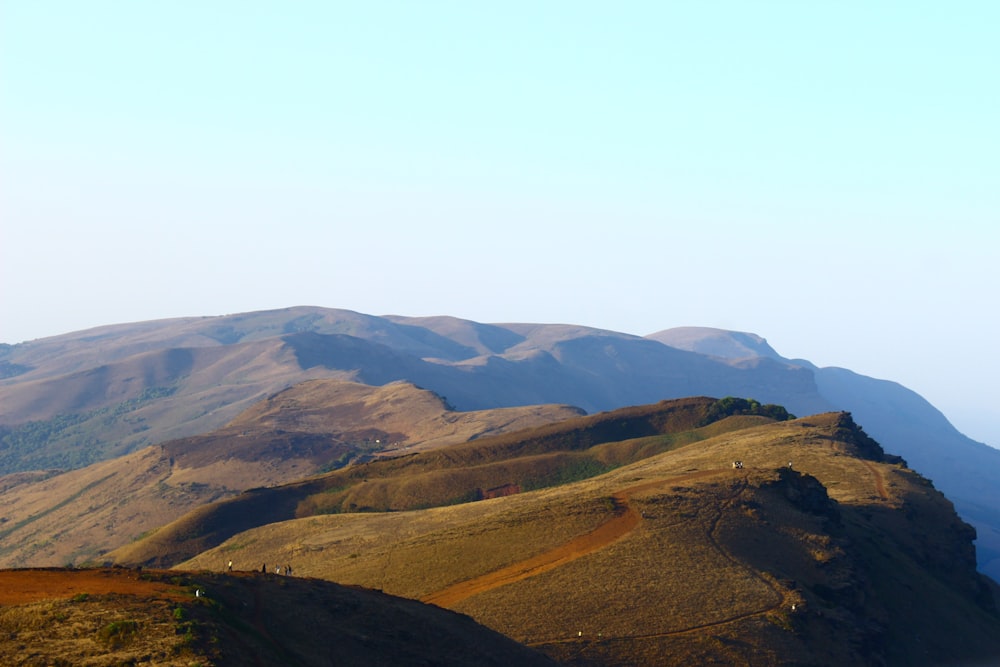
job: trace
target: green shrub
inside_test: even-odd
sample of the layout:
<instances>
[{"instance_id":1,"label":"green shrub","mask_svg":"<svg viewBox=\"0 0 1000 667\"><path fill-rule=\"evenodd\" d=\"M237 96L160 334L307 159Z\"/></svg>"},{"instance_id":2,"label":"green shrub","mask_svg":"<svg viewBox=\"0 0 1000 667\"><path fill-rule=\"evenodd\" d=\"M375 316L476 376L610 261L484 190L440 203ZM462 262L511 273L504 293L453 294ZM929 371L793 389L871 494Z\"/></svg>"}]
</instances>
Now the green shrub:
<instances>
[{"instance_id":1,"label":"green shrub","mask_svg":"<svg viewBox=\"0 0 1000 667\"><path fill-rule=\"evenodd\" d=\"M121 620L110 623L99 630L98 630L96 639L100 643L112 649L116 649L129 643L134 639L139 629L139 623L133 620Z\"/></svg>"},{"instance_id":2,"label":"green shrub","mask_svg":"<svg viewBox=\"0 0 1000 667\"><path fill-rule=\"evenodd\" d=\"M778 421L785 421L796 418L782 406L774 404L762 404L754 399L747 399L728 396L713 403L708 409L706 416L699 425L704 426L710 424L729 416L740 415L752 415L763 416Z\"/></svg>"}]
</instances>

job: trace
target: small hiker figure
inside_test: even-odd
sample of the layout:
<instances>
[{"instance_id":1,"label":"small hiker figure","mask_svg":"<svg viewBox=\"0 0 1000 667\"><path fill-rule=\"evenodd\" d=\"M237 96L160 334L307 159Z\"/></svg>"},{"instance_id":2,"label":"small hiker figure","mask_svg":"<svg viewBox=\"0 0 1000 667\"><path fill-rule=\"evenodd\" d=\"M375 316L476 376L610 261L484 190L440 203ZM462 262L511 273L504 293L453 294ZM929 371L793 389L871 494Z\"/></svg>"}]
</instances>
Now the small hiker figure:
<instances>
[{"instance_id":1,"label":"small hiker figure","mask_svg":"<svg viewBox=\"0 0 1000 667\"><path fill-rule=\"evenodd\" d=\"M228 562L228 571L232 573L233 563L230 559Z\"/></svg>"},{"instance_id":2,"label":"small hiker figure","mask_svg":"<svg viewBox=\"0 0 1000 667\"><path fill-rule=\"evenodd\" d=\"M262 565L262 569L261 572L266 574L267 572L266 563Z\"/></svg>"},{"instance_id":3,"label":"small hiker figure","mask_svg":"<svg viewBox=\"0 0 1000 667\"><path fill-rule=\"evenodd\" d=\"M275 573L280 575L281 573L281 569L280 565L275 567Z\"/></svg>"},{"instance_id":4,"label":"small hiker figure","mask_svg":"<svg viewBox=\"0 0 1000 667\"><path fill-rule=\"evenodd\" d=\"M286 565L285 571L286 575L290 576L292 573L292 569L290 565Z\"/></svg>"}]
</instances>

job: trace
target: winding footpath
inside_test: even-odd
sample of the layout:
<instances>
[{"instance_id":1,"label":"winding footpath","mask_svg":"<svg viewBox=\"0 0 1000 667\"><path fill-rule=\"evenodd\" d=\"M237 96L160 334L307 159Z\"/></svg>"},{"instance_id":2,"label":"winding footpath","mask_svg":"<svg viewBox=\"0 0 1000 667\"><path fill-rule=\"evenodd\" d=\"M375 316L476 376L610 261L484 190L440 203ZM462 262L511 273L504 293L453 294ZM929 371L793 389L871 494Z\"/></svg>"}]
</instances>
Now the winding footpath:
<instances>
[{"instance_id":1,"label":"winding footpath","mask_svg":"<svg viewBox=\"0 0 1000 667\"><path fill-rule=\"evenodd\" d=\"M420 601L444 607L451 607L472 596L540 574L607 547L628 535L641 523L642 517L629 503L630 495L643 490L719 474L723 469L696 472L671 478L659 479L630 487L612 496L615 506L613 517L593 530L551 550L484 575L456 583L441 590L422 597Z\"/></svg>"},{"instance_id":2,"label":"winding footpath","mask_svg":"<svg viewBox=\"0 0 1000 667\"><path fill-rule=\"evenodd\" d=\"M889 495L886 487L884 474L872 462L865 460L861 460L867 469L871 472L879 498L883 501L889 500Z\"/></svg>"},{"instance_id":3,"label":"winding footpath","mask_svg":"<svg viewBox=\"0 0 1000 667\"><path fill-rule=\"evenodd\" d=\"M668 485L676 485L696 479L720 475L727 469L712 469L669 478L658 479L630 487L614 495L615 510L613 517L593 530L551 550L492 572L452 585L423 597L420 601L450 608L472 596L535 576L607 547L629 535L642 521L642 515L629 504L630 496L639 492ZM713 548L734 565L745 569L773 593L773 602L759 609L667 632L621 637L608 637L607 639L634 639L673 636L696 632L771 612L789 604L788 593L767 577L742 563L722 546L714 536L723 514L723 507L719 506L710 522L707 537ZM580 641L575 637L530 642L531 646ZM743 479L724 502L733 502L746 487ZM884 497L884 487L879 493Z\"/></svg>"},{"instance_id":4,"label":"winding footpath","mask_svg":"<svg viewBox=\"0 0 1000 667\"><path fill-rule=\"evenodd\" d=\"M556 548L528 559L466 581L459 582L444 589L421 598L422 602L433 604L443 607L450 607L472 596L543 573L606 547L629 534L641 521L640 515L627 503L627 497L622 493L614 495L615 511L613 518L599 526L594 530Z\"/></svg>"}]
</instances>

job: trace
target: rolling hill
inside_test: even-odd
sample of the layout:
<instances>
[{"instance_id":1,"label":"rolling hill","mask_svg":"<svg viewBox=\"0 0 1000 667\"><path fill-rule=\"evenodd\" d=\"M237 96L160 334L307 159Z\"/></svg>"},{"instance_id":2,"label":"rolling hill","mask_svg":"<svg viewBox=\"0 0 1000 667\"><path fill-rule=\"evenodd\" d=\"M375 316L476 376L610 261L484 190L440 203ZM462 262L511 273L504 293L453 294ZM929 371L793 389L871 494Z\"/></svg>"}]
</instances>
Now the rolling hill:
<instances>
[{"instance_id":1,"label":"rolling hill","mask_svg":"<svg viewBox=\"0 0 1000 667\"><path fill-rule=\"evenodd\" d=\"M276 487L252 489L235 497L201 507L146 537L107 554L117 564L167 567L213 546L241 530L298 517L345 512L395 512L431 506L458 504L560 484L594 475L676 445L697 440L720 428L713 412L714 398L691 398L567 419L551 424L406 455L387 457Z\"/></svg>"},{"instance_id":2,"label":"rolling hill","mask_svg":"<svg viewBox=\"0 0 1000 667\"><path fill-rule=\"evenodd\" d=\"M0 473L79 468L175 439L203 434L224 426L256 402L307 379L332 378L378 386L404 380L434 392L461 411L541 404L574 405L590 413L687 396L751 396L763 402L780 404L797 414L847 410L888 450L904 457L954 501L960 514L977 528L979 568L1000 580L1000 452L960 435L941 413L915 393L895 383L862 376L845 369L818 368L807 361L785 359L754 334L695 328L669 330L643 337L571 325L539 324L483 324L446 317L377 317L344 310L298 307L272 311L108 326L0 348Z\"/></svg>"},{"instance_id":3,"label":"rolling hill","mask_svg":"<svg viewBox=\"0 0 1000 667\"><path fill-rule=\"evenodd\" d=\"M289 482L388 452L417 451L578 416L581 411L564 406L526 406L470 412L453 411L436 395L403 382L377 387L330 379L303 382L264 399L227 425L211 433L173 440L63 474L21 473L0 477L0 565L8 567L58 566L98 559L102 553L127 543L205 503L235 495L244 490Z\"/></svg>"},{"instance_id":4,"label":"rolling hill","mask_svg":"<svg viewBox=\"0 0 1000 667\"><path fill-rule=\"evenodd\" d=\"M712 413L713 400L690 399L568 420L513 436L492 438L359 466L311 480L251 493L206 507L111 555L126 564L196 555L175 567L188 571L223 570L231 560L236 570L255 570L267 563L290 563L298 575L364 586L458 611L567 665L686 664L914 665L985 664L1000 659L1000 625L994 584L976 572L972 530L934 486L883 450L843 412L776 422L766 416ZM448 498L455 492L505 480L508 489L534 474L553 483L454 505ZM549 476L552 462L568 455L613 462L604 472L589 467L577 480ZM348 499L381 498L388 506L349 506ZM308 501L319 496L340 504L323 508ZM580 470L562 460L561 469Z\"/></svg>"},{"instance_id":5,"label":"rolling hill","mask_svg":"<svg viewBox=\"0 0 1000 667\"><path fill-rule=\"evenodd\" d=\"M684 664L919 665L984 663L1000 659L1000 620L995 583L977 573L972 530L937 489L870 438L847 413L834 412L793 419L781 407L743 399L684 398L587 415L560 405L461 413L430 392L399 382L377 387L334 380L313 380L276 393L245 411L217 433L169 442L133 454L155 458L185 479L243 479L253 470L284 470L290 479L212 499L198 496L194 485L134 506L135 492L113 487L102 496L122 513L144 514L184 498L193 505L171 507L176 517L102 557L117 568L58 574L59 595L22 600L0 615L12 642L10 655L36 656L34 647L84 646L95 661L134 659L133 650L167 664L176 657L214 664L332 664L327 633L312 631L306 616L346 629L345 654L395 665L436 659L437 640L409 647L428 625L454 617L424 617L439 607L453 610L564 665ZM39 481L22 472L18 485L25 488L73 475L93 475L91 487L10 528L37 527L75 505L77 525L93 513L83 495L143 467L136 460L110 473L108 461ZM98 588L93 580L101 571L141 580L145 572L158 592ZM38 588L38 576L15 570L8 590ZM331 459L344 467L299 479L299 472ZM48 534L52 545L71 544L67 528ZM290 618L295 630L269 624L268 613ZM286 564L293 566L295 577L261 573ZM484 641L478 647L498 652L522 650ZM490 664L464 653L452 664ZM338 619L342 609L353 612L355 625ZM210 593L190 604L191 587ZM330 582L380 591L330 588Z\"/></svg>"}]
</instances>

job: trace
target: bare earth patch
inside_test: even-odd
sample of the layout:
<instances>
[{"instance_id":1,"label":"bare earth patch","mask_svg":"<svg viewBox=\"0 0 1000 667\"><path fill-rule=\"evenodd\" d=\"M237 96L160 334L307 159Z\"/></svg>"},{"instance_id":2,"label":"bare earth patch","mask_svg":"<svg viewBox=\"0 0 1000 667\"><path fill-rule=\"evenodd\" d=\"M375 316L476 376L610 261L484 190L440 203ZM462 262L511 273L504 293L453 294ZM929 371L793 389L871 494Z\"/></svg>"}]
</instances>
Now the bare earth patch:
<instances>
[{"instance_id":1,"label":"bare earth patch","mask_svg":"<svg viewBox=\"0 0 1000 667\"><path fill-rule=\"evenodd\" d=\"M190 598L188 594L177 586L158 581L140 579L138 571L122 568L95 570L30 569L24 570L0 570L0 605L17 605L40 601L67 599L80 595L103 595L115 593L124 595L158 597L181 600Z\"/></svg>"}]
</instances>

